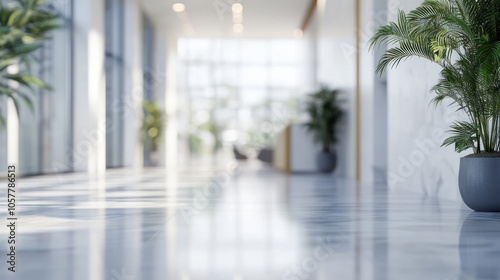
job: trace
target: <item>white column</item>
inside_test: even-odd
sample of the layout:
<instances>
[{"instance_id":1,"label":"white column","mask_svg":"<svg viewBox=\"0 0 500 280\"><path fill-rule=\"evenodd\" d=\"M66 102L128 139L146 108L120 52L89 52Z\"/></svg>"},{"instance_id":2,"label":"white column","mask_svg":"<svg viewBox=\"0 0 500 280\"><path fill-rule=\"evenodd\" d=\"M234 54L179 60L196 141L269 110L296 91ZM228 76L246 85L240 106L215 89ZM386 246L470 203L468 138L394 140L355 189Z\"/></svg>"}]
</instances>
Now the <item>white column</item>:
<instances>
[{"instance_id":1,"label":"white column","mask_svg":"<svg viewBox=\"0 0 500 280\"><path fill-rule=\"evenodd\" d=\"M141 140L140 129L142 124L143 112L142 108L143 94L143 78L142 55L142 19L141 8L137 0L124 0L125 10L125 24L124 29L126 33L124 40L125 93L125 102L123 110L124 122L124 166L139 169L143 168L143 145Z\"/></svg>"},{"instance_id":2,"label":"white column","mask_svg":"<svg viewBox=\"0 0 500 280\"><path fill-rule=\"evenodd\" d=\"M105 171L106 165L105 140L106 134L105 109L106 96L105 87L105 64L104 11L104 0L88 0L84 1L75 1L74 30L75 41L74 82L74 147L73 158L75 172L87 172L91 175L102 175Z\"/></svg>"},{"instance_id":3,"label":"white column","mask_svg":"<svg viewBox=\"0 0 500 280\"><path fill-rule=\"evenodd\" d=\"M362 0L361 9L361 47L360 52L361 66L361 79L360 83L361 87L361 129L362 133L361 138L361 178L363 182L373 182L374 178L374 170L377 160L374 156L377 150L383 147L376 147L374 138L375 136L374 126L378 124L375 121L375 109L374 105L375 101L375 90L374 88L376 75L374 61L374 50L368 51L368 41L373 34L377 24L374 20L374 0Z\"/></svg>"},{"instance_id":4,"label":"white column","mask_svg":"<svg viewBox=\"0 0 500 280\"><path fill-rule=\"evenodd\" d=\"M7 106L7 116L6 120L7 128L7 165L15 165L17 168L19 165L19 120L16 112L16 108L12 99L8 99ZM21 170L15 170L18 172Z\"/></svg>"},{"instance_id":5,"label":"white column","mask_svg":"<svg viewBox=\"0 0 500 280\"><path fill-rule=\"evenodd\" d=\"M19 140L20 124L17 110L14 102L11 98L6 98L7 102L6 111L6 119L7 141L7 166L12 165L16 166L16 172L19 174L23 170L18 170L19 166ZM19 68L17 64L11 66L6 70L11 74L16 74L19 72ZM13 88L18 88L19 84L13 81L9 81L9 86Z\"/></svg>"},{"instance_id":6,"label":"white column","mask_svg":"<svg viewBox=\"0 0 500 280\"><path fill-rule=\"evenodd\" d=\"M167 69L166 92L166 97L165 99L166 105L165 109L167 118L165 134L166 150L166 159L165 166L170 169L176 169L178 162L178 138L177 115L178 106L177 95L177 73L178 69L177 67L178 63L177 50L177 35L171 30L167 35Z\"/></svg>"}]
</instances>

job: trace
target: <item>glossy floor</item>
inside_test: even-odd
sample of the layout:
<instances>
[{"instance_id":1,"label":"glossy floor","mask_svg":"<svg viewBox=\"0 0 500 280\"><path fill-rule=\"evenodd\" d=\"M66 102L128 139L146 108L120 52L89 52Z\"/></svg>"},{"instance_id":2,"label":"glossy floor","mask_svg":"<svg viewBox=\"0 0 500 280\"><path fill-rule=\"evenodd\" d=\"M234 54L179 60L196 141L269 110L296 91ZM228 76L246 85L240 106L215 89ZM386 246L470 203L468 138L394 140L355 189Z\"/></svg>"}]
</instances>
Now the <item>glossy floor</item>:
<instances>
[{"instance_id":1,"label":"glossy floor","mask_svg":"<svg viewBox=\"0 0 500 280\"><path fill-rule=\"evenodd\" d=\"M284 175L265 168L241 166L235 173L230 165L217 168L192 168L175 172L152 170L138 174L128 171L111 171L105 179L95 180L79 174L19 179L16 274L7 271L7 226L0 226L0 279L44 280L75 279L83 280L226 279L237 280L296 279L393 279L443 280L462 279L500 279L500 214L476 214L451 201L442 201L403 191L389 192L382 186L360 185L323 175ZM0 196L1 222L7 224L5 190Z\"/></svg>"}]
</instances>

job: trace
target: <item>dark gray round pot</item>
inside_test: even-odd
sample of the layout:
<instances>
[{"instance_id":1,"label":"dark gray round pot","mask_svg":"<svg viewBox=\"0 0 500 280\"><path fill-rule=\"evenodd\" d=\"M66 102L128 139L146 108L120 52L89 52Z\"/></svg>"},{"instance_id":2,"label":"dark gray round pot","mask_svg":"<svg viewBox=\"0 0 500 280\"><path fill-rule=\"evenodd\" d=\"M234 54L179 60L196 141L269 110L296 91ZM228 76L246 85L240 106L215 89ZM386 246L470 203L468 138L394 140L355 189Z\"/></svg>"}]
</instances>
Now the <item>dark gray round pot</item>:
<instances>
[{"instance_id":1,"label":"dark gray round pot","mask_svg":"<svg viewBox=\"0 0 500 280\"><path fill-rule=\"evenodd\" d=\"M500 158L462 158L460 162L459 181L459 187L462 198L466 205L477 212L500 212Z\"/></svg>"},{"instance_id":2,"label":"dark gray round pot","mask_svg":"<svg viewBox=\"0 0 500 280\"><path fill-rule=\"evenodd\" d=\"M318 153L316 158L318 170L323 173L330 173L334 171L336 167L337 161L336 154L332 152L330 153L329 153L322 152Z\"/></svg>"}]
</instances>

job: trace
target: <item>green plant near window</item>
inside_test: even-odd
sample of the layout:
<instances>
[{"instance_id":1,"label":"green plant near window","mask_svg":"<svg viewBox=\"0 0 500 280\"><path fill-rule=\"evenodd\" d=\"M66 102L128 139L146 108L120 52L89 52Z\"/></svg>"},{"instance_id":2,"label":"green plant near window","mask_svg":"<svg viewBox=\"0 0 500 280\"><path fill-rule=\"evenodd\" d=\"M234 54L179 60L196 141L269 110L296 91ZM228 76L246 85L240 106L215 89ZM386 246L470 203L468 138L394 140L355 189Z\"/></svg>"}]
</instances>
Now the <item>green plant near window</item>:
<instances>
[{"instance_id":1,"label":"green plant near window","mask_svg":"<svg viewBox=\"0 0 500 280\"><path fill-rule=\"evenodd\" d=\"M330 153L332 144L336 143L337 140L335 127L343 115L343 113L340 107L338 96L340 91L336 90L332 90L324 86L317 92L310 94L306 104L306 110L310 117L310 121L304 125L313 133L315 141L322 144L322 149L324 153Z\"/></svg>"},{"instance_id":2,"label":"green plant near window","mask_svg":"<svg viewBox=\"0 0 500 280\"><path fill-rule=\"evenodd\" d=\"M40 48L50 32L59 27L56 21L58 16L48 10L47 6L48 0L25 0L5 1L0 2L0 96L5 96L13 101L19 115L20 102L24 101L31 110L33 110L32 102L30 97L23 89L23 87L33 90L38 87L48 89L48 86L42 81L30 73L30 61L34 61L33 52ZM20 70L16 72L8 71L9 66L17 65ZM10 86L9 81L13 81L18 83L21 87L14 87ZM4 124L6 123L0 113L0 121Z\"/></svg>"},{"instance_id":3,"label":"green plant near window","mask_svg":"<svg viewBox=\"0 0 500 280\"><path fill-rule=\"evenodd\" d=\"M418 7L407 14L400 10L397 21L380 28L371 40L371 47L381 43L391 45L379 62L377 70L380 74L390 67L394 67L409 57L420 57L439 65L442 69L439 82L432 88L436 95L434 102L439 103L447 98L458 106L458 110L463 111L467 114L469 120L456 122L450 127L452 136L444 141L443 146L454 145L457 153L472 148L475 154L499 152L500 146L499 136L500 104L500 0L426 0Z\"/></svg>"},{"instance_id":4,"label":"green plant near window","mask_svg":"<svg viewBox=\"0 0 500 280\"><path fill-rule=\"evenodd\" d=\"M143 107L145 115L142 128L145 133L145 143L151 147L152 151L157 151L159 146L161 142L165 120L165 112L158 108L156 102L144 101L143 103Z\"/></svg>"},{"instance_id":5,"label":"green plant near window","mask_svg":"<svg viewBox=\"0 0 500 280\"><path fill-rule=\"evenodd\" d=\"M215 141L214 140L214 145L212 151L214 154L222 148L222 141L220 135L220 129L218 125L214 122L210 120L205 123L201 124L198 128L199 131L206 131L210 133L213 137Z\"/></svg>"}]
</instances>

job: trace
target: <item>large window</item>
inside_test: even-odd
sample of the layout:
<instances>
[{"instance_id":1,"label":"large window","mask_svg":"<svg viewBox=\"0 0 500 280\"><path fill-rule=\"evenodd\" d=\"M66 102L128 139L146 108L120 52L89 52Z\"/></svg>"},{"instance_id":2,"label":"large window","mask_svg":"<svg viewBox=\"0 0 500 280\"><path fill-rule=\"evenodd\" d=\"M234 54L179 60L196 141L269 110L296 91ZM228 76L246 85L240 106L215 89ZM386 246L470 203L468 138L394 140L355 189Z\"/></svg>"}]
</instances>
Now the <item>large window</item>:
<instances>
[{"instance_id":1,"label":"large window","mask_svg":"<svg viewBox=\"0 0 500 280\"><path fill-rule=\"evenodd\" d=\"M41 49L36 52L37 60L31 64L33 73L43 79L52 87L51 91L39 89L29 95L32 96L34 111L30 111L28 107L23 105L20 112L19 159L20 169L23 174L33 174L67 172L72 170L72 137L72 78L72 0L58 0L49 2L48 8L56 11L60 16L61 28L52 33Z\"/></svg>"},{"instance_id":2,"label":"large window","mask_svg":"<svg viewBox=\"0 0 500 280\"><path fill-rule=\"evenodd\" d=\"M143 55L143 97L145 101L156 101L156 83L154 73L155 73L154 64L154 28L152 23L148 17L145 14L143 17L143 48L142 47ZM153 150L148 141L144 141L144 166L153 166L157 165L157 161L153 154ZM145 138L146 131L143 131L143 138Z\"/></svg>"},{"instance_id":3,"label":"large window","mask_svg":"<svg viewBox=\"0 0 500 280\"><path fill-rule=\"evenodd\" d=\"M144 100L151 101L155 100L154 62L154 28L151 22L148 17L144 14L143 21L143 62L144 96Z\"/></svg>"},{"instance_id":4,"label":"large window","mask_svg":"<svg viewBox=\"0 0 500 280\"><path fill-rule=\"evenodd\" d=\"M192 154L202 153L215 153L234 145L252 147L257 149L271 145L274 135L298 115L299 109L298 99L303 95L304 86L301 42L293 40L230 40L184 39L179 41L180 70L179 89L180 103L189 114L180 120L186 123L180 127L188 127L184 134Z\"/></svg>"},{"instance_id":5,"label":"large window","mask_svg":"<svg viewBox=\"0 0 500 280\"><path fill-rule=\"evenodd\" d=\"M123 166L123 136L124 127L123 118L120 114L120 110L115 109L122 107L124 94L124 66L123 64L124 32L123 28L124 24L124 9L123 0L106 0L105 5L105 32L106 38L105 45L106 63L105 61L106 73L106 119L107 123L106 138L106 162L108 168L119 167Z\"/></svg>"}]
</instances>

